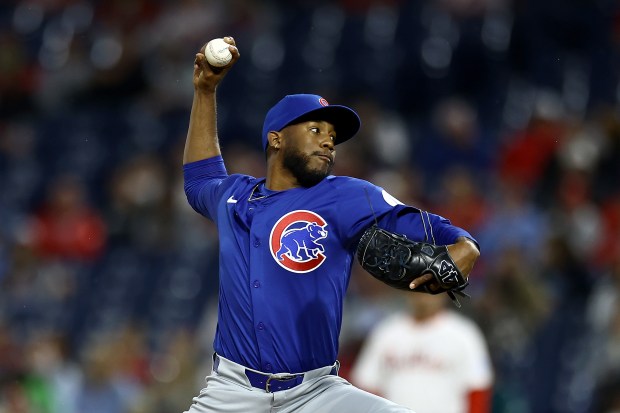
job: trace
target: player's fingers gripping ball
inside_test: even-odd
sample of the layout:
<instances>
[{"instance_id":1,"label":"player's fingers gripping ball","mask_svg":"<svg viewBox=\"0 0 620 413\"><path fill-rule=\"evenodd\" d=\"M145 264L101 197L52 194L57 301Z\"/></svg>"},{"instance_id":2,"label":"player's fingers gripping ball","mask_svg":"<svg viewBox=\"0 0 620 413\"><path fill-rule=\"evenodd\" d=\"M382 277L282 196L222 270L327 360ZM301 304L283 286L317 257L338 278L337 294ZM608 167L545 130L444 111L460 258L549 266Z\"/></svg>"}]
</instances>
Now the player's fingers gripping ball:
<instances>
[{"instance_id":1,"label":"player's fingers gripping ball","mask_svg":"<svg viewBox=\"0 0 620 413\"><path fill-rule=\"evenodd\" d=\"M405 290L410 290L409 285L415 279L427 273L433 274L434 282L425 284L414 290L431 294L447 293L459 308L460 304L455 295L468 296L462 291L468 286L468 282L462 274L450 256L446 246L439 246L422 242L414 242L403 236L382 229L374 225L363 233L357 248L357 258L363 268L376 278L392 287Z\"/></svg>"},{"instance_id":2,"label":"player's fingers gripping ball","mask_svg":"<svg viewBox=\"0 0 620 413\"><path fill-rule=\"evenodd\" d=\"M229 49L230 44L226 42L221 38L217 38L208 42L205 48L205 52L204 54L209 64L214 67L222 67L228 65L232 59L232 55Z\"/></svg>"}]
</instances>

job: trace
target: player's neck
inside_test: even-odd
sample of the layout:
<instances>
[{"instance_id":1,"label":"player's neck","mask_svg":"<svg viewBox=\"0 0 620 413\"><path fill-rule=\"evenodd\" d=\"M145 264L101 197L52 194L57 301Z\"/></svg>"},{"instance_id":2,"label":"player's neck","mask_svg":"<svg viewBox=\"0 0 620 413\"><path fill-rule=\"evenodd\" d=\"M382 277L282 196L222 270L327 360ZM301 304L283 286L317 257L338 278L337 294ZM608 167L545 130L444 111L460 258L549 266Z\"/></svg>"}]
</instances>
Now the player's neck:
<instances>
[{"instance_id":1,"label":"player's neck","mask_svg":"<svg viewBox=\"0 0 620 413\"><path fill-rule=\"evenodd\" d=\"M281 166L277 164L268 164L265 186L267 189L275 191L281 191L289 189L296 188L301 186L291 172Z\"/></svg>"},{"instance_id":2,"label":"player's neck","mask_svg":"<svg viewBox=\"0 0 620 413\"><path fill-rule=\"evenodd\" d=\"M412 317L416 322L421 323L425 323L430 321L436 318L439 314L443 313L443 309L434 309L432 310L424 311L420 310L411 315L413 316Z\"/></svg>"}]
</instances>

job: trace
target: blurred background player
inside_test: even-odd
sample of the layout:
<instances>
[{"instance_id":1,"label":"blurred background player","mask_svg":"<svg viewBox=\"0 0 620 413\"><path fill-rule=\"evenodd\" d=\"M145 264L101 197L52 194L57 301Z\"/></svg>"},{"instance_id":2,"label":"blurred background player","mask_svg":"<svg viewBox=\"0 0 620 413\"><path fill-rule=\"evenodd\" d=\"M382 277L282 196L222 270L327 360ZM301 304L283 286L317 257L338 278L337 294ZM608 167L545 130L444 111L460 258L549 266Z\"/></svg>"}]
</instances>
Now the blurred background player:
<instances>
[{"instance_id":1,"label":"blurred background player","mask_svg":"<svg viewBox=\"0 0 620 413\"><path fill-rule=\"evenodd\" d=\"M489 413L491 409L491 395L493 375L488 349L481 331L472 320L446 307L447 297L443 295L412 294L406 297L410 312L399 312L385 318L374 327L363 346L351 371L351 382L358 386L420 412L429 413Z\"/></svg>"}]
</instances>

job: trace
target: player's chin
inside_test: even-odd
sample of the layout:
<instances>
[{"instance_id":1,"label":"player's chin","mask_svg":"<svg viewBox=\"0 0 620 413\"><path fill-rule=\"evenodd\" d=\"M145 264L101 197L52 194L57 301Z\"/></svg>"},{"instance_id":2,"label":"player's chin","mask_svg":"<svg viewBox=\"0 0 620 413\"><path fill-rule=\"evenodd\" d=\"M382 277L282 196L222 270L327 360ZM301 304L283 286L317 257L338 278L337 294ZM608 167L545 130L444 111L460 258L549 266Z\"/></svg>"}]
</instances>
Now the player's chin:
<instances>
[{"instance_id":1,"label":"player's chin","mask_svg":"<svg viewBox=\"0 0 620 413\"><path fill-rule=\"evenodd\" d=\"M315 168L314 169L315 173L324 173L325 175L326 176L330 174L333 168L334 164L334 163L333 159L323 156L316 156L314 164Z\"/></svg>"},{"instance_id":2,"label":"player's chin","mask_svg":"<svg viewBox=\"0 0 620 413\"><path fill-rule=\"evenodd\" d=\"M298 181L302 186L307 187L311 187L319 183L328 176L331 172L331 167L329 168L313 169L309 169L303 174L297 176Z\"/></svg>"},{"instance_id":3,"label":"player's chin","mask_svg":"<svg viewBox=\"0 0 620 413\"><path fill-rule=\"evenodd\" d=\"M318 168L314 171L314 175L320 178L320 180L324 179L325 178L329 175L330 175L333 168L333 164L329 164L319 168Z\"/></svg>"}]
</instances>

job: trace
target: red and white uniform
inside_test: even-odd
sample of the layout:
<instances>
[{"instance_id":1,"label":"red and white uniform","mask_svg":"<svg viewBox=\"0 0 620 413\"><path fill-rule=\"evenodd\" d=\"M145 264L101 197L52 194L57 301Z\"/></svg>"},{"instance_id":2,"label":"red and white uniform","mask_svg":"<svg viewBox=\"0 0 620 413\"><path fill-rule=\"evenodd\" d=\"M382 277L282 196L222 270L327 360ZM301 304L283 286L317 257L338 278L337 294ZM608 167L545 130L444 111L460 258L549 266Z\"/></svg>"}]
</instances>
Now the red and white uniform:
<instances>
[{"instance_id":1,"label":"red and white uniform","mask_svg":"<svg viewBox=\"0 0 620 413\"><path fill-rule=\"evenodd\" d=\"M395 314L381 321L370 334L356 361L351 373L351 383L419 412L428 413L481 413L490 411L489 400L493 377L492 367L485 340L479 328L472 320L449 310L445 310L423 322L418 322L409 314Z\"/></svg>"}]
</instances>

